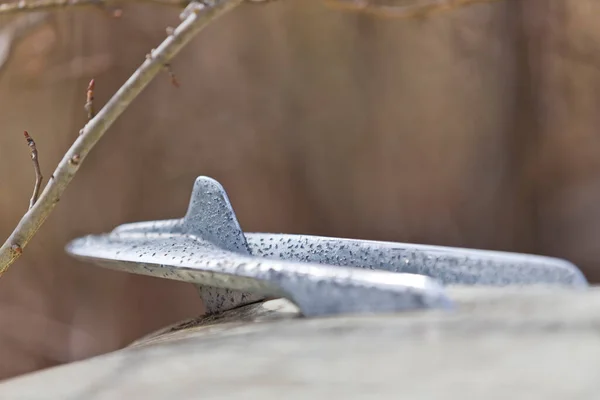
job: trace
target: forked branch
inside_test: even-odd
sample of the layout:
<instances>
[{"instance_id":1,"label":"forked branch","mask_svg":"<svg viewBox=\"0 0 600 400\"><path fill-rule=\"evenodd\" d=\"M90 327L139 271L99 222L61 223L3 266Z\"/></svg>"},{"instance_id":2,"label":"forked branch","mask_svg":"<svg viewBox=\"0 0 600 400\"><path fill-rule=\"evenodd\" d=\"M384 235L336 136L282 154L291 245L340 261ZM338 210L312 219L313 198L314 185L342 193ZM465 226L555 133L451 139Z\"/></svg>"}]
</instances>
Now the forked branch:
<instances>
[{"instance_id":1,"label":"forked branch","mask_svg":"<svg viewBox=\"0 0 600 400\"><path fill-rule=\"evenodd\" d=\"M204 3L191 3L183 21L157 48L153 50L142 64L96 115L86 124L73 144L63 157L37 201L33 206L22 218L15 229L0 249L0 275L20 256L24 248L46 219L60 199L64 191L75 175L88 154L115 121L154 78L163 71L165 65L175 56L204 28L219 17L241 4L245 0L211 0Z\"/></svg>"},{"instance_id":2,"label":"forked branch","mask_svg":"<svg viewBox=\"0 0 600 400\"><path fill-rule=\"evenodd\" d=\"M63 8L92 6L99 7L118 4L133 3L148 3L169 6L184 7L191 2L188 0L21 0L12 2L0 4L0 16L27 12L40 11L48 11Z\"/></svg>"}]
</instances>

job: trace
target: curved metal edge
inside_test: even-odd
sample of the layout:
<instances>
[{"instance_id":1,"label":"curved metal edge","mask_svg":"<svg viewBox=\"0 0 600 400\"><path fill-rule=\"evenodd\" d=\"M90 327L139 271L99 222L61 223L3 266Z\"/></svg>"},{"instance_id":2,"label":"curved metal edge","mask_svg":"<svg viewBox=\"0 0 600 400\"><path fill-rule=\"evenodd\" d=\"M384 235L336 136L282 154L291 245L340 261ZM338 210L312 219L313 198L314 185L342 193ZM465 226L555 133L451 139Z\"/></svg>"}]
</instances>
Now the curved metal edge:
<instances>
[{"instance_id":1,"label":"curved metal edge","mask_svg":"<svg viewBox=\"0 0 600 400\"><path fill-rule=\"evenodd\" d=\"M446 295L442 286L429 277L359 269L261 259L225 252L215 252L200 260L187 257L187 253L150 254L157 245L167 249L174 243L181 245L182 238L174 236L150 238L142 237L136 242L134 237L128 235L126 241L103 235L77 239L68 245L67 251L81 260L93 262L104 267L147 275L183 281L196 284L243 291L267 297L285 297L294 302L306 317L346 313L389 312L435 308L448 309L452 307L452 302ZM186 238L185 246L190 249L197 240ZM129 251L133 244L135 251Z\"/></svg>"},{"instance_id":2,"label":"curved metal edge","mask_svg":"<svg viewBox=\"0 0 600 400\"><path fill-rule=\"evenodd\" d=\"M506 285L554 284L580 288L588 287L587 280L576 266L566 261L548 257L504 252L401 243L383 242L301 235L250 233L243 234L227 195L221 184L212 178L200 176L195 181L186 216L180 220L157 221L124 225L115 229L112 233L190 234L212 243L221 248L243 254L274 259L383 270L428 275L446 285L460 284L504 286Z\"/></svg>"},{"instance_id":3,"label":"curved metal edge","mask_svg":"<svg viewBox=\"0 0 600 400\"><path fill-rule=\"evenodd\" d=\"M588 281L576 265L562 259L536 255L495 251L406 243L349 239L304 235L257 233L244 233L252 255L264 258L342 266L426 275L432 277L445 285L481 285L494 286L547 284L565 286L577 289L584 289L589 286ZM164 220L159 221L132 223L119 226L112 232L118 234L161 234L182 233L180 227L183 220Z\"/></svg>"},{"instance_id":4,"label":"curved metal edge","mask_svg":"<svg viewBox=\"0 0 600 400\"><path fill-rule=\"evenodd\" d=\"M334 238L304 235L253 233L245 233L252 255L274 259L362 268L376 269L431 276L445 285L484 285L493 286L546 284L566 286L574 288L587 288L588 283L585 277L575 265L565 260L543 256L495 251L376 241Z\"/></svg>"}]
</instances>

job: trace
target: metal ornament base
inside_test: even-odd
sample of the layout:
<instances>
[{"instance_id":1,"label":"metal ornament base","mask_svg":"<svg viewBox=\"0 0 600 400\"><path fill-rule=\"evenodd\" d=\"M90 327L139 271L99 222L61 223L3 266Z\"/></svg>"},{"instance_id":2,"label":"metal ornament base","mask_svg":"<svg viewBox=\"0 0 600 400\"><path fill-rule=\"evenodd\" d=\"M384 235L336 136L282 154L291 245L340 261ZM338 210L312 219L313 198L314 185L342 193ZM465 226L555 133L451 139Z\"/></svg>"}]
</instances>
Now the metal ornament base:
<instances>
[{"instance_id":1,"label":"metal ornament base","mask_svg":"<svg viewBox=\"0 0 600 400\"><path fill-rule=\"evenodd\" d=\"M73 241L67 245L67 252L79 259L93 262L104 267L135 273L189 282L197 285L208 312L213 314L271 298L285 298L295 303L304 316L331 315L349 313L375 313L425 309L449 309L454 305L443 286L452 285L506 286L511 285L549 285L584 289L589 285L578 268L567 261L546 257L512 253L399 243L344 239L302 235L247 233L242 231L223 187L216 180L200 176L195 183L187 213L183 219L145 222L121 225L108 234L87 236Z\"/></svg>"}]
</instances>

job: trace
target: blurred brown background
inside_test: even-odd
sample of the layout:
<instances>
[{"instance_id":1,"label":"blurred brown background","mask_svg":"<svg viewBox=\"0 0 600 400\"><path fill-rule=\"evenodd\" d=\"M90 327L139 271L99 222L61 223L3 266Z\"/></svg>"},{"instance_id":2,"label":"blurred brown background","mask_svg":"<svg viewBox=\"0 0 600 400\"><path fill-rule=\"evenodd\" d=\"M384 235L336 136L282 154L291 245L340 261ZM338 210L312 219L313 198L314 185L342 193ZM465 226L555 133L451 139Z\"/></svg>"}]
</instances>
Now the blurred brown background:
<instances>
[{"instance_id":1,"label":"blurred brown background","mask_svg":"<svg viewBox=\"0 0 600 400\"><path fill-rule=\"evenodd\" d=\"M579 265L592 281L600 278L600 247L595 244L600 230L600 29L598 0L516 0L472 6L423 19L397 20L331 10L316 0L287 0L265 5L244 5L208 29L172 63L182 87L172 87L167 74L154 81L94 150L56 210L20 260L0 281L0 378L116 349L159 327L199 313L202 306L190 285L108 271L73 261L62 250L68 240L87 233L107 231L124 222L183 216L195 176L209 175L224 183L244 230L306 233L528 252L563 257ZM96 104L100 107L141 62L145 54L165 37L165 26L176 25L178 11L149 5L131 5L119 20L98 9L57 12L18 41L0 76L0 237L6 237L26 209L34 177L22 131L26 128L37 141L43 170L48 177L85 122L85 92L89 78L96 77Z\"/></svg>"}]
</instances>

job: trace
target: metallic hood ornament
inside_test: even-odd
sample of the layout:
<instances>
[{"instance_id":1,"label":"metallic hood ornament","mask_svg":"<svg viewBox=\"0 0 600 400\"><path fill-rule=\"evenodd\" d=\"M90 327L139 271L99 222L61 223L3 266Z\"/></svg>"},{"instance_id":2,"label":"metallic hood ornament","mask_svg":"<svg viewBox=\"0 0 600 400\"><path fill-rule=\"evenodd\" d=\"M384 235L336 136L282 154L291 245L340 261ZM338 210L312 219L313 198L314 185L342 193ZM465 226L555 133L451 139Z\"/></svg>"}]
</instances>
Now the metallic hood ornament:
<instances>
[{"instance_id":1,"label":"metallic hood ornament","mask_svg":"<svg viewBox=\"0 0 600 400\"><path fill-rule=\"evenodd\" d=\"M303 235L243 233L225 192L219 182L207 177L198 177L195 183L187 214L181 219L145 222L121 225L108 234L92 235L77 239L68 244L67 251L77 258L112 269L189 282L197 285L209 313L216 313L270 298L284 297L294 302L305 316L331 315L344 313L383 312L435 308L448 309L452 304L442 285L486 285L493 286L542 284L581 288L587 287L587 281L577 267L566 261L547 257L500 252L398 243L331 238Z\"/></svg>"}]
</instances>

